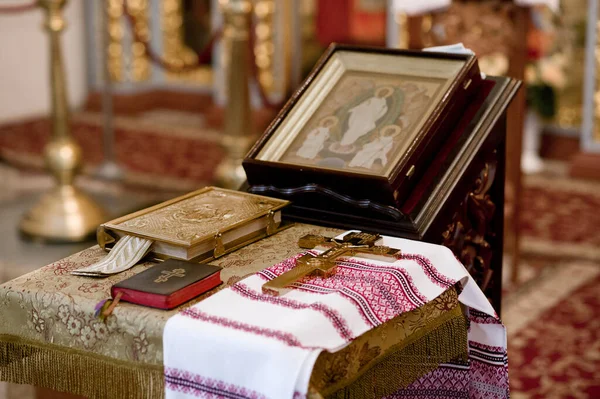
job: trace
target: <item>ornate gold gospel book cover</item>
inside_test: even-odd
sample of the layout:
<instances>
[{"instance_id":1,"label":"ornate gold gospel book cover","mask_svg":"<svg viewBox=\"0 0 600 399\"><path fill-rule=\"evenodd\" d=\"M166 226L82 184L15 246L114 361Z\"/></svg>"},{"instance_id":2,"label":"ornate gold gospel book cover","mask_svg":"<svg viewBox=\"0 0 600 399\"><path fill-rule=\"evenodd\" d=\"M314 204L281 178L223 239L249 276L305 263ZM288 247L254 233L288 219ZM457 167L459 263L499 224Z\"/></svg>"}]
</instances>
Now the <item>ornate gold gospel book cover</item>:
<instances>
[{"instance_id":1,"label":"ornate gold gospel book cover","mask_svg":"<svg viewBox=\"0 0 600 399\"><path fill-rule=\"evenodd\" d=\"M188 260L195 259L200 260L220 256L256 240L274 233L282 222L280 209L289 204L288 201L213 187L207 187L122 217L101 225L98 231L98 244L107 250L119 239L125 236L134 236L148 239L153 241L151 252L160 257L164 257Z\"/></svg>"}]
</instances>

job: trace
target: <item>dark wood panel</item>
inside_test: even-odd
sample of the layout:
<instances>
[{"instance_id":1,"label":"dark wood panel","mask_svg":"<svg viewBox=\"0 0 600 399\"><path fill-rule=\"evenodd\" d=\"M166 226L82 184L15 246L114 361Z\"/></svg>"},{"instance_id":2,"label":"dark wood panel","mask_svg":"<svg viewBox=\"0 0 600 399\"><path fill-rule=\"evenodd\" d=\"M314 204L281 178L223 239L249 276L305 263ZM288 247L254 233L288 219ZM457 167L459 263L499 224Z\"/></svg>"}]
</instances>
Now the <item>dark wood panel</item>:
<instances>
[{"instance_id":1,"label":"dark wood panel","mask_svg":"<svg viewBox=\"0 0 600 399\"><path fill-rule=\"evenodd\" d=\"M589 179L593 179L600 180L600 154L594 153L590 153L580 152L573 157L571 164L570 171L570 175L574 177Z\"/></svg>"},{"instance_id":2,"label":"dark wood panel","mask_svg":"<svg viewBox=\"0 0 600 399\"><path fill-rule=\"evenodd\" d=\"M546 132L543 132L541 136L539 153L542 158L547 159L563 161L571 161L573 157L580 152L580 140L578 136L571 136L559 135Z\"/></svg>"}]
</instances>

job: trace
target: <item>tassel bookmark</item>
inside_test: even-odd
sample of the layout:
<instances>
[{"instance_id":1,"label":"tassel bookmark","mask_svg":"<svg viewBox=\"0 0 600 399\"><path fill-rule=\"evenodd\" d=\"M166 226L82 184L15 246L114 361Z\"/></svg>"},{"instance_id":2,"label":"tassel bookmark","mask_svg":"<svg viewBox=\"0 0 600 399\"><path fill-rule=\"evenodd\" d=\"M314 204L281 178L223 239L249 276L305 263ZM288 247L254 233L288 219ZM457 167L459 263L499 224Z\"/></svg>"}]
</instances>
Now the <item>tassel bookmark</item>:
<instances>
[{"instance_id":1,"label":"tassel bookmark","mask_svg":"<svg viewBox=\"0 0 600 399\"><path fill-rule=\"evenodd\" d=\"M95 310L94 316L104 321L107 317L111 315L113 311L118 304L122 295L122 292L118 292L115 297L116 298L110 299L106 299L101 301L96 305Z\"/></svg>"}]
</instances>

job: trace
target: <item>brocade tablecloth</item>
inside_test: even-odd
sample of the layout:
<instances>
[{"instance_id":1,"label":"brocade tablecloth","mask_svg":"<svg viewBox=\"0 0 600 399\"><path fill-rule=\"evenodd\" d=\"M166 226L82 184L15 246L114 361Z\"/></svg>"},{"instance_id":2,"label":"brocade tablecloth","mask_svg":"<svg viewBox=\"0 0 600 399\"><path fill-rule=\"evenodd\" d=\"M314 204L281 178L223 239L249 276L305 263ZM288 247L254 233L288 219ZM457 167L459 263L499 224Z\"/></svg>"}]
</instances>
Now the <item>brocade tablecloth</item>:
<instances>
[{"instance_id":1,"label":"brocade tablecloth","mask_svg":"<svg viewBox=\"0 0 600 399\"><path fill-rule=\"evenodd\" d=\"M8 282L0 286L0 380L30 384L92 397L162 397L164 393L162 357L162 334L165 323L177 310L163 311L120 302L105 323L94 317L94 308L98 302L109 297L111 285L150 267L151 263L141 264L123 273L103 279L72 276L69 271L95 263L106 252L95 246ZM375 375L380 381L399 387L405 386L442 363L466 354L466 327L455 289L450 289L437 299L414 311L401 315L355 340L350 346L334 354L324 353L319 357L311 378L311 390L324 396L361 397L364 390L371 390ZM183 306L188 306L247 276L283 260L299 252L297 242L300 237L309 233L334 236L341 230L299 224L273 236L241 249L214 262L224 268L221 274L224 284ZM400 371L390 373L392 366L408 362Z\"/></svg>"}]
</instances>

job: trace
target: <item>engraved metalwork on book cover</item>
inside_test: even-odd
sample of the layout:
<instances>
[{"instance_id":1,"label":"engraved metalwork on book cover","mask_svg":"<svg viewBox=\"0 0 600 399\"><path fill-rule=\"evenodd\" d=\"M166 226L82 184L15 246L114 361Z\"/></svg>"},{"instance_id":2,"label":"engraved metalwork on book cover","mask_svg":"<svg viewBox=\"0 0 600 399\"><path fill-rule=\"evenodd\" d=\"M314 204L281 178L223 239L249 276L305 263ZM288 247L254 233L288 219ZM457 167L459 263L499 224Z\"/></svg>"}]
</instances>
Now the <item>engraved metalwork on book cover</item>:
<instances>
[{"instance_id":1,"label":"engraved metalwork on book cover","mask_svg":"<svg viewBox=\"0 0 600 399\"><path fill-rule=\"evenodd\" d=\"M288 201L281 200L213 187L208 187L106 223L102 227L109 230L142 237L179 246L191 247L209 239L213 239L216 234L242 227L287 205Z\"/></svg>"}]
</instances>

